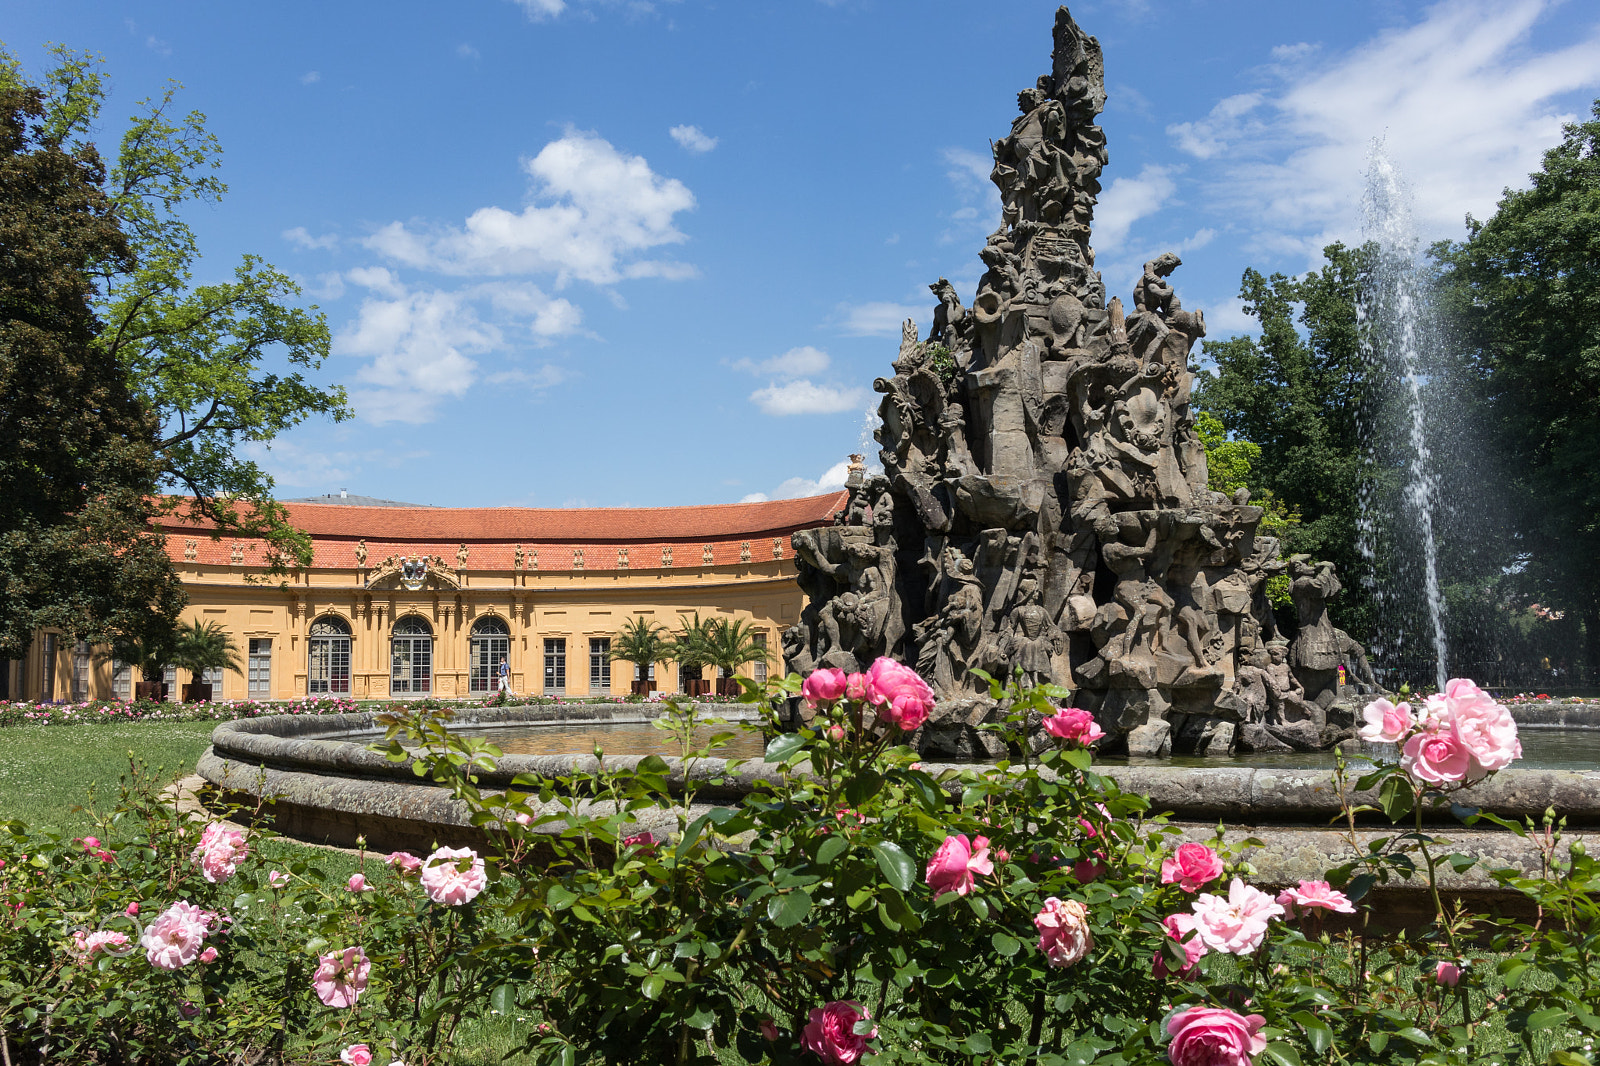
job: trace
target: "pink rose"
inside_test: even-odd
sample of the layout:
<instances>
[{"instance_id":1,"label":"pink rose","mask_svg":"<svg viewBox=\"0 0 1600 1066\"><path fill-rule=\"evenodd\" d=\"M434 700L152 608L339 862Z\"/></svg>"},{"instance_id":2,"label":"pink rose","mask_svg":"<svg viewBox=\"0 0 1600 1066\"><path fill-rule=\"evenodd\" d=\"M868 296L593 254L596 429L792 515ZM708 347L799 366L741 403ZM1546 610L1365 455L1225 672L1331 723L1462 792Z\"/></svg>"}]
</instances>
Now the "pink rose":
<instances>
[{"instance_id":1,"label":"pink rose","mask_svg":"<svg viewBox=\"0 0 1600 1066\"><path fill-rule=\"evenodd\" d=\"M1214 1008L1193 1008L1174 1015L1168 1022L1168 1031L1171 1037L1168 1053L1172 1066L1251 1066L1253 1057L1266 1049L1266 1039L1258 1034L1266 1020L1260 1015L1242 1016L1231 1010Z\"/></svg>"},{"instance_id":2,"label":"pink rose","mask_svg":"<svg viewBox=\"0 0 1600 1066\"><path fill-rule=\"evenodd\" d=\"M764 1018L758 1024L758 1029L762 1037L769 1042L775 1042L779 1039L780 1033L774 1021L769 1018Z\"/></svg>"},{"instance_id":3,"label":"pink rose","mask_svg":"<svg viewBox=\"0 0 1600 1066\"><path fill-rule=\"evenodd\" d=\"M856 1034L855 1029L857 1021L870 1020L870 1014L861 1004L851 1001L835 1001L811 1010L801 1036L802 1045L815 1054L829 1066L848 1066L858 1061L867 1050L867 1041L877 1035L875 1027L865 1034Z\"/></svg>"},{"instance_id":4,"label":"pink rose","mask_svg":"<svg viewBox=\"0 0 1600 1066\"><path fill-rule=\"evenodd\" d=\"M1208 893L1201 894L1192 905L1196 920L1196 932L1210 950L1239 955L1251 954L1259 947L1266 934L1269 921L1284 914L1284 908L1264 892L1234 877L1227 898Z\"/></svg>"},{"instance_id":5,"label":"pink rose","mask_svg":"<svg viewBox=\"0 0 1600 1066\"><path fill-rule=\"evenodd\" d=\"M280 871L275 870L268 873L268 879L269 885L273 888L280 888L289 883L290 879L289 875Z\"/></svg>"},{"instance_id":6,"label":"pink rose","mask_svg":"<svg viewBox=\"0 0 1600 1066\"><path fill-rule=\"evenodd\" d=\"M650 831L644 830L623 838L620 842L620 846L625 848L637 846L646 851L653 852L659 843Z\"/></svg>"},{"instance_id":7,"label":"pink rose","mask_svg":"<svg viewBox=\"0 0 1600 1066\"><path fill-rule=\"evenodd\" d=\"M1474 768L1472 755L1461 742L1448 722L1430 718L1424 731L1414 734L1405 744L1402 750L1401 768L1416 780L1429 784L1445 784L1463 781Z\"/></svg>"},{"instance_id":8,"label":"pink rose","mask_svg":"<svg viewBox=\"0 0 1600 1066\"><path fill-rule=\"evenodd\" d=\"M204 829L199 843L191 854L191 861L199 863L204 879L211 883L220 883L230 878L236 871L237 866L248 854L248 848L245 842L245 834L241 831L229 829L222 822L211 822Z\"/></svg>"},{"instance_id":9,"label":"pink rose","mask_svg":"<svg viewBox=\"0 0 1600 1066\"><path fill-rule=\"evenodd\" d=\"M1098 725L1090 712L1080 709L1066 708L1049 717L1044 718L1042 725L1045 730L1057 738L1086 745L1092 744L1107 735Z\"/></svg>"},{"instance_id":10,"label":"pink rose","mask_svg":"<svg viewBox=\"0 0 1600 1066\"><path fill-rule=\"evenodd\" d=\"M925 881L933 890L936 899L951 892L964 896L973 889L976 875L992 875L993 865L989 858L987 837L978 836L971 843L964 834L955 834L946 838L929 861L925 873Z\"/></svg>"},{"instance_id":11,"label":"pink rose","mask_svg":"<svg viewBox=\"0 0 1600 1066\"><path fill-rule=\"evenodd\" d=\"M349 1046L340 1052L340 1061L348 1066L369 1066L373 1061L373 1055L368 1045L363 1043Z\"/></svg>"},{"instance_id":12,"label":"pink rose","mask_svg":"<svg viewBox=\"0 0 1600 1066\"><path fill-rule=\"evenodd\" d=\"M389 854L385 862L402 874L410 874L415 873L421 869L423 860L409 853L396 851Z\"/></svg>"},{"instance_id":13,"label":"pink rose","mask_svg":"<svg viewBox=\"0 0 1600 1066\"><path fill-rule=\"evenodd\" d=\"M519 825L525 827L531 825L533 818L530 812L520 812L515 815L513 820Z\"/></svg>"},{"instance_id":14,"label":"pink rose","mask_svg":"<svg viewBox=\"0 0 1600 1066\"><path fill-rule=\"evenodd\" d=\"M1358 731L1361 739L1374 743L1397 743L1414 725L1409 703L1403 702L1397 706L1386 699L1380 698L1368 704L1363 711L1364 726Z\"/></svg>"},{"instance_id":15,"label":"pink rose","mask_svg":"<svg viewBox=\"0 0 1600 1066\"><path fill-rule=\"evenodd\" d=\"M74 934L74 943L71 951L80 965L86 965L97 954L121 955L127 953L119 950L131 942L127 936L119 932L102 930L86 934L81 929Z\"/></svg>"},{"instance_id":16,"label":"pink rose","mask_svg":"<svg viewBox=\"0 0 1600 1066\"><path fill-rule=\"evenodd\" d=\"M372 886L369 886L363 874L357 873L351 876L347 884L348 891L352 893L360 893L372 890Z\"/></svg>"},{"instance_id":17,"label":"pink rose","mask_svg":"<svg viewBox=\"0 0 1600 1066\"><path fill-rule=\"evenodd\" d=\"M1158 950L1154 956L1152 969L1154 976L1160 979L1173 976L1186 980L1193 976L1200 958L1209 952L1200 936L1192 936L1198 924L1196 917L1192 914L1177 913L1167 916L1163 921L1167 937L1180 943L1184 949L1186 961L1183 967L1175 972L1169 970L1164 951Z\"/></svg>"},{"instance_id":18,"label":"pink rose","mask_svg":"<svg viewBox=\"0 0 1600 1066\"><path fill-rule=\"evenodd\" d=\"M1094 946L1088 923L1088 911L1084 904L1075 900L1063 901L1055 897L1048 897L1033 922L1039 934L1039 947L1051 967L1066 967L1080 961Z\"/></svg>"},{"instance_id":19,"label":"pink rose","mask_svg":"<svg viewBox=\"0 0 1600 1066\"><path fill-rule=\"evenodd\" d=\"M827 727L826 733L829 739L835 743L842 743L845 738L846 732L844 728L841 724L835 723Z\"/></svg>"},{"instance_id":20,"label":"pink rose","mask_svg":"<svg viewBox=\"0 0 1600 1066\"><path fill-rule=\"evenodd\" d=\"M1436 983L1445 986L1455 987L1458 983L1460 976L1460 970L1456 964L1446 961L1439 961L1436 967L1434 977Z\"/></svg>"},{"instance_id":21,"label":"pink rose","mask_svg":"<svg viewBox=\"0 0 1600 1066\"><path fill-rule=\"evenodd\" d=\"M834 668L815 669L803 682L802 693L808 705L813 708L822 703L831 703L837 701L845 693L846 677L844 671Z\"/></svg>"},{"instance_id":22,"label":"pink rose","mask_svg":"<svg viewBox=\"0 0 1600 1066\"><path fill-rule=\"evenodd\" d=\"M178 901L161 914L142 934L140 942L151 965L161 969L174 970L192 963L200 954L214 915L186 901Z\"/></svg>"},{"instance_id":23,"label":"pink rose","mask_svg":"<svg viewBox=\"0 0 1600 1066\"><path fill-rule=\"evenodd\" d=\"M1468 679L1453 679L1447 683L1445 695L1448 719L1462 748L1468 752L1475 764L1468 774L1468 780L1477 780L1496 770L1503 769L1523 754L1515 722L1508 711Z\"/></svg>"},{"instance_id":24,"label":"pink rose","mask_svg":"<svg viewBox=\"0 0 1600 1066\"><path fill-rule=\"evenodd\" d=\"M125 914L130 917L138 916L140 906L138 902L131 902L125 910Z\"/></svg>"},{"instance_id":25,"label":"pink rose","mask_svg":"<svg viewBox=\"0 0 1600 1066\"><path fill-rule=\"evenodd\" d=\"M844 691L845 698L852 701L861 701L866 698L867 676L859 671L848 675Z\"/></svg>"},{"instance_id":26,"label":"pink rose","mask_svg":"<svg viewBox=\"0 0 1600 1066\"><path fill-rule=\"evenodd\" d=\"M1221 859L1211 848L1199 843L1189 842L1180 845L1173 856L1163 861L1161 869L1161 884L1177 883L1181 890L1191 893L1197 892L1206 884L1222 875L1224 867Z\"/></svg>"},{"instance_id":27,"label":"pink rose","mask_svg":"<svg viewBox=\"0 0 1600 1066\"><path fill-rule=\"evenodd\" d=\"M421 884L428 897L436 904L458 906L468 903L486 888L487 882L484 863L471 848L452 849L440 847L430 855L421 873Z\"/></svg>"},{"instance_id":28,"label":"pink rose","mask_svg":"<svg viewBox=\"0 0 1600 1066\"><path fill-rule=\"evenodd\" d=\"M208 946L199 956L199 961L203 963L209 963L214 961L219 956L216 948L212 946Z\"/></svg>"},{"instance_id":29,"label":"pink rose","mask_svg":"<svg viewBox=\"0 0 1600 1066\"><path fill-rule=\"evenodd\" d=\"M1293 915L1298 911L1302 916L1315 909L1348 914L1355 913L1355 907L1345 894L1332 888L1328 882L1301 880L1297 888L1286 888L1277 895L1276 903L1284 907L1287 914Z\"/></svg>"},{"instance_id":30,"label":"pink rose","mask_svg":"<svg viewBox=\"0 0 1600 1066\"><path fill-rule=\"evenodd\" d=\"M1107 868L1105 864L1106 853L1102 851L1095 851L1091 857L1080 858L1072 867L1071 872L1075 879L1084 885L1104 876Z\"/></svg>"},{"instance_id":31,"label":"pink rose","mask_svg":"<svg viewBox=\"0 0 1600 1066\"><path fill-rule=\"evenodd\" d=\"M865 696L867 702L878 708L879 717L907 732L912 732L924 723L933 710L935 702L934 693L928 685L914 670L886 657L879 657L866 673Z\"/></svg>"},{"instance_id":32,"label":"pink rose","mask_svg":"<svg viewBox=\"0 0 1600 1066\"><path fill-rule=\"evenodd\" d=\"M367 986L372 962L365 957L362 948L358 945L336 952L321 955L312 980L313 989L321 1002L328 1007L348 1008L353 1006Z\"/></svg>"}]
</instances>

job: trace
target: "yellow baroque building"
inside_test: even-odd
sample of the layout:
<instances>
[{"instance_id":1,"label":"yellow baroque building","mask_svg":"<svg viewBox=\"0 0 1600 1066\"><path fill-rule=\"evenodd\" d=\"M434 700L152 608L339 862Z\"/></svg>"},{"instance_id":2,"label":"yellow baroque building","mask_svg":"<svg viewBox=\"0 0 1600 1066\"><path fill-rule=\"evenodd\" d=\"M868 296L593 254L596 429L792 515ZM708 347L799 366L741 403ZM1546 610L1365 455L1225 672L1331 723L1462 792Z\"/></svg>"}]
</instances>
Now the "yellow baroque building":
<instances>
[{"instance_id":1,"label":"yellow baroque building","mask_svg":"<svg viewBox=\"0 0 1600 1066\"><path fill-rule=\"evenodd\" d=\"M780 633L798 619L803 603L789 537L796 530L830 523L848 496L842 492L800 499L697 507L585 509L433 508L345 495L285 502L295 525L312 535L314 562L288 577L269 575L261 542L213 538L211 529L198 525L168 532L168 547L190 597L182 621L216 622L236 640L246 672L212 675L213 699L473 697L493 692L501 659L506 660L514 693L576 696L627 694L636 679L631 664L609 662L610 641L622 626L642 617L675 631L684 617L740 619L772 650L771 665L753 664L743 672L760 680L781 664ZM27 659L8 663L0 698L56 701L131 697L137 677L131 667L48 629L37 635ZM682 691L684 681L674 663L660 663L649 672L657 688Z\"/></svg>"}]
</instances>

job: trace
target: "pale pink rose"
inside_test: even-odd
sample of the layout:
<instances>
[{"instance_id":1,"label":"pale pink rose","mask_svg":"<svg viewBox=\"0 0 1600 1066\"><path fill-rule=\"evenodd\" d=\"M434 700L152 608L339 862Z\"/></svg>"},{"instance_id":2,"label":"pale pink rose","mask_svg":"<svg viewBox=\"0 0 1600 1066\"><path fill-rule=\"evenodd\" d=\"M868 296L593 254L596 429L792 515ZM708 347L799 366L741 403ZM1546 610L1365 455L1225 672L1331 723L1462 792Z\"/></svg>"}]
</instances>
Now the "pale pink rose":
<instances>
[{"instance_id":1,"label":"pale pink rose","mask_svg":"<svg viewBox=\"0 0 1600 1066\"><path fill-rule=\"evenodd\" d=\"M348 1008L353 1006L367 986L372 962L365 957L360 945L321 955L312 980L313 989L321 1002L328 1007Z\"/></svg>"},{"instance_id":2,"label":"pale pink rose","mask_svg":"<svg viewBox=\"0 0 1600 1066\"><path fill-rule=\"evenodd\" d=\"M925 681L912 669L886 657L879 657L866 673L865 697L867 702L878 708L879 717L907 732L913 731L922 725L934 709L935 701L934 693Z\"/></svg>"},{"instance_id":3,"label":"pale pink rose","mask_svg":"<svg viewBox=\"0 0 1600 1066\"><path fill-rule=\"evenodd\" d=\"M521 826L530 826L533 819L531 813L525 812L519 812L514 817L514 821Z\"/></svg>"},{"instance_id":4,"label":"pale pink rose","mask_svg":"<svg viewBox=\"0 0 1600 1066\"><path fill-rule=\"evenodd\" d=\"M1409 703L1403 702L1397 706L1386 699L1380 698L1368 704L1363 711L1364 724L1358 733L1362 740L1374 743L1398 743L1414 724Z\"/></svg>"},{"instance_id":5,"label":"pale pink rose","mask_svg":"<svg viewBox=\"0 0 1600 1066\"><path fill-rule=\"evenodd\" d=\"M1304 915L1315 909L1348 914L1355 913L1355 907L1345 894L1332 888L1328 881L1314 881L1300 880L1298 887L1286 888L1278 894L1276 901L1290 915L1297 913Z\"/></svg>"},{"instance_id":6,"label":"pale pink rose","mask_svg":"<svg viewBox=\"0 0 1600 1066\"><path fill-rule=\"evenodd\" d=\"M1208 949L1236 955L1250 954L1257 950L1265 937L1270 919L1284 915L1284 908L1266 893L1234 877L1227 898L1208 893L1201 894L1192 906L1196 919L1196 931Z\"/></svg>"},{"instance_id":7,"label":"pale pink rose","mask_svg":"<svg viewBox=\"0 0 1600 1066\"><path fill-rule=\"evenodd\" d=\"M1044 718L1042 725L1045 730L1057 738L1086 745L1091 744L1103 738L1106 734L1098 725L1090 712L1073 708L1066 708L1049 717Z\"/></svg>"},{"instance_id":8,"label":"pale pink rose","mask_svg":"<svg viewBox=\"0 0 1600 1066\"><path fill-rule=\"evenodd\" d=\"M1464 781L1475 766L1471 754L1461 742L1448 722L1430 718L1425 730L1414 735L1406 742L1402 750L1401 768L1416 780L1429 784L1444 784Z\"/></svg>"},{"instance_id":9,"label":"pale pink rose","mask_svg":"<svg viewBox=\"0 0 1600 1066\"><path fill-rule=\"evenodd\" d=\"M271 871L268 876L269 885L273 888L280 888L289 883L290 879L289 875L280 871Z\"/></svg>"},{"instance_id":10,"label":"pale pink rose","mask_svg":"<svg viewBox=\"0 0 1600 1066\"><path fill-rule=\"evenodd\" d=\"M340 1052L340 1061L348 1066L369 1066L373 1061L373 1055L368 1045L363 1043L349 1046Z\"/></svg>"},{"instance_id":11,"label":"pale pink rose","mask_svg":"<svg viewBox=\"0 0 1600 1066\"><path fill-rule=\"evenodd\" d=\"M423 860L409 853L396 851L389 854L385 862L402 874L410 874L418 872L422 866Z\"/></svg>"},{"instance_id":12,"label":"pale pink rose","mask_svg":"<svg viewBox=\"0 0 1600 1066\"><path fill-rule=\"evenodd\" d=\"M772 1019L768 1018L764 1018L758 1024L758 1029L762 1037L769 1042L776 1042L780 1036L780 1032Z\"/></svg>"},{"instance_id":13,"label":"pale pink rose","mask_svg":"<svg viewBox=\"0 0 1600 1066\"><path fill-rule=\"evenodd\" d=\"M845 694L846 676L843 671L835 668L816 669L804 680L802 687L802 694L809 706L814 708L823 703L832 703Z\"/></svg>"},{"instance_id":14,"label":"pale pink rose","mask_svg":"<svg viewBox=\"0 0 1600 1066\"><path fill-rule=\"evenodd\" d=\"M453 849L440 847L431 854L421 872L421 884L428 897L436 904L458 906L468 903L487 887L487 879L483 860L470 848Z\"/></svg>"},{"instance_id":15,"label":"pale pink rose","mask_svg":"<svg viewBox=\"0 0 1600 1066\"><path fill-rule=\"evenodd\" d=\"M1053 967L1066 967L1080 961L1094 946L1088 923L1088 911L1084 904L1075 900L1063 901L1055 897L1048 897L1033 921L1039 936L1039 949L1044 954L1049 965Z\"/></svg>"},{"instance_id":16,"label":"pale pink rose","mask_svg":"<svg viewBox=\"0 0 1600 1066\"><path fill-rule=\"evenodd\" d=\"M121 948L129 943L129 937L119 932L103 930L90 933L79 930L74 933L74 942L70 952L80 965L87 965L96 954L106 954L119 955L125 953L114 949Z\"/></svg>"},{"instance_id":17,"label":"pale pink rose","mask_svg":"<svg viewBox=\"0 0 1600 1066\"><path fill-rule=\"evenodd\" d=\"M364 875L360 873L356 873L351 876L347 884L348 891L352 893L360 893L372 890L373 886L368 885Z\"/></svg>"},{"instance_id":18,"label":"pale pink rose","mask_svg":"<svg viewBox=\"0 0 1600 1066\"><path fill-rule=\"evenodd\" d=\"M1164 951L1158 950L1154 956L1152 969L1154 976L1160 979L1171 975L1187 980L1194 974L1199 959L1209 952L1202 938L1193 935L1198 923L1194 914L1177 913L1168 916L1162 921L1168 938L1179 942L1185 950L1186 964L1175 973L1169 969Z\"/></svg>"},{"instance_id":19,"label":"pale pink rose","mask_svg":"<svg viewBox=\"0 0 1600 1066\"><path fill-rule=\"evenodd\" d=\"M230 878L236 871L237 866L248 854L248 847L245 842L245 835L242 831L229 829L222 822L211 822L204 829L199 843L191 854L191 861L199 864L204 878L211 883L220 883Z\"/></svg>"},{"instance_id":20,"label":"pale pink rose","mask_svg":"<svg viewBox=\"0 0 1600 1066\"><path fill-rule=\"evenodd\" d=\"M860 702L866 698L867 682L867 676L859 671L848 675L845 686L844 695L847 700Z\"/></svg>"},{"instance_id":21,"label":"pale pink rose","mask_svg":"<svg viewBox=\"0 0 1600 1066\"><path fill-rule=\"evenodd\" d=\"M1168 1031L1171 1037L1168 1053L1172 1066L1251 1066L1253 1058L1264 1050L1267 1042L1258 1032L1266 1022L1262 1015L1242 1016L1231 1010L1214 1008L1193 1008L1174 1015L1168 1022Z\"/></svg>"},{"instance_id":22,"label":"pale pink rose","mask_svg":"<svg viewBox=\"0 0 1600 1066\"><path fill-rule=\"evenodd\" d=\"M212 946L208 946L198 957L200 962L205 963L213 962L219 956L216 948Z\"/></svg>"},{"instance_id":23,"label":"pale pink rose","mask_svg":"<svg viewBox=\"0 0 1600 1066\"><path fill-rule=\"evenodd\" d=\"M1445 696L1448 718L1462 747L1468 752L1476 765L1467 775L1469 780L1477 780L1491 772L1504 768L1521 756L1522 750L1515 722L1507 709L1467 679L1453 679L1447 684Z\"/></svg>"},{"instance_id":24,"label":"pale pink rose","mask_svg":"<svg viewBox=\"0 0 1600 1066\"><path fill-rule=\"evenodd\" d=\"M1436 967L1434 977L1435 982L1441 985L1454 987L1459 983L1460 971L1456 964L1446 961L1439 961Z\"/></svg>"},{"instance_id":25,"label":"pale pink rose","mask_svg":"<svg viewBox=\"0 0 1600 1066\"><path fill-rule=\"evenodd\" d=\"M950 892L964 896L973 889L976 875L990 875L994 870L989 856L987 838L980 836L970 842L964 834L956 834L946 838L929 861L925 873L925 881L933 890L936 899Z\"/></svg>"},{"instance_id":26,"label":"pale pink rose","mask_svg":"<svg viewBox=\"0 0 1600 1066\"><path fill-rule=\"evenodd\" d=\"M1160 881L1164 884L1176 883L1181 890L1191 893L1197 892L1206 884L1222 875L1224 869L1222 861L1215 851L1205 845L1193 842L1187 842L1179 846L1173 855L1162 862Z\"/></svg>"},{"instance_id":27,"label":"pale pink rose","mask_svg":"<svg viewBox=\"0 0 1600 1066\"><path fill-rule=\"evenodd\" d=\"M140 942L151 965L161 969L174 970L192 963L200 955L214 915L186 901L177 901L144 930Z\"/></svg>"},{"instance_id":28,"label":"pale pink rose","mask_svg":"<svg viewBox=\"0 0 1600 1066\"><path fill-rule=\"evenodd\" d=\"M858 1021L870 1019L870 1014L861 1004L851 1001L834 1001L809 1012L808 1021L801 1034L801 1044L830 1066L848 1066L858 1061L867 1050L867 1041L877 1035L875 1027L864 1035L853 1032Z\"/></svg>"}]
</instances>

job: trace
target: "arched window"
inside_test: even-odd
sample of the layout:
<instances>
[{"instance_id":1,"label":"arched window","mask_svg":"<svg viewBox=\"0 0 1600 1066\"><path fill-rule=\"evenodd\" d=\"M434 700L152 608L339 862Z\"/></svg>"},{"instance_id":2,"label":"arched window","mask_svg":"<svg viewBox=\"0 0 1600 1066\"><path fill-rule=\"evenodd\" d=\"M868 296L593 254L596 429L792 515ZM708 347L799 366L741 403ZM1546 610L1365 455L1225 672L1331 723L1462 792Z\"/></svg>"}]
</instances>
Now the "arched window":
<instances>
[{"instance_id":1,"label":"arched window","mask_svg":"<svg viewBox=\"0 0 1600 1066\"><path fill-rule=\"evenodd\" d=\"M351 638L349 624L337 616L322 616L311 625L308 641L308 694L350 694Z\"/></svg>"},{"instance_id":2,"label":"arched window","mask_svg":"<svg viewBox=\"0 0 1600 1066\"><path fill-rule=\"evenodd\" d=\"M431 628L425 620L417 616L408 616L396 621L391 640L391 678L390 693L394 696L425 694L431 692L431 667L433 640Z\"/></svg>"},{"instance_id":3,"label":"arched window","mask_svg":"<svg viewBox=\"0 0 1600 1066\"><path fill-rule=\"evenodd\" d=\"M471 692L488 692L497 688L499 664L509 657L509 628L503 620L493 617L486 617L475 624L471 632L469 649L470 663L470 677L469 686Z\"/></svg>"}]
</instances>

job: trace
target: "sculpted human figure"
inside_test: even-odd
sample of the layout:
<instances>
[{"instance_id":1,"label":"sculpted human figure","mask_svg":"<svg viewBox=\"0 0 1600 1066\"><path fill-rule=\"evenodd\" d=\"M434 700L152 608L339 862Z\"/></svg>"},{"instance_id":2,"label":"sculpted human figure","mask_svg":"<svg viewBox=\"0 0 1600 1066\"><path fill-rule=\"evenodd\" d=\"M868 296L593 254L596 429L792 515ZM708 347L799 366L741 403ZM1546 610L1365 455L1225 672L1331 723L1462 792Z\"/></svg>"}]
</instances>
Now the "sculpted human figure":
<instances>
[{"instance_id":1,"label":"sculpted human figure","mask_svg":"<svg viewBox=\"0 0 1600 1066\"><path fill-rule=\"evenodd\" d=\"M966 317L966 310L962 305L953 285L946 278L940 278L937 282L929 286L940 302L934 312L929 341L949 345Z\"/></svg>"},{"instance_id":2,"label":"sculpted human figure","mask_svg":"<svg viewBox=\"0 0 1600 1066\"><path fill-rule=\"evenodd\" d=\"M1156 313L1165 316L1171 312L1181 310L1181 305L1170 282L1166 280L1183 261L1173 253L1163 253L1155 259L1144 264L1144 272L1134 291L1134 303L1137 311Z\"/></svg>"},{"instance_id":3,"label":"sculpted human figure","mask_svg":"<svg viewBox=\"0 0 1600 1066\"><path fill-rule=\"evenodd\" d=\"M1062 648L1062 635L1040 603L1040 585L1038 577L1033 571L1023 576L1018 585L1017 602L1010 612L1007 621L1008 628L1000 646L1001 653L1012 668L1021 668L1028 685L1050 680L1053 673L1053 658Z\"/></svg>"},{"instance_id":4,"label":"sculpted human figure","mask_svg":"<svg viewBox=\"0 0 1600 1066\"><path fill-rule=\"evenodd\" d=\"M944 476L956 478L975 471L976 467L966 440L965 411L960 403L950 403L941 413L939 420L940 433L946 447Z\"/></svg>"}]
</instances>

